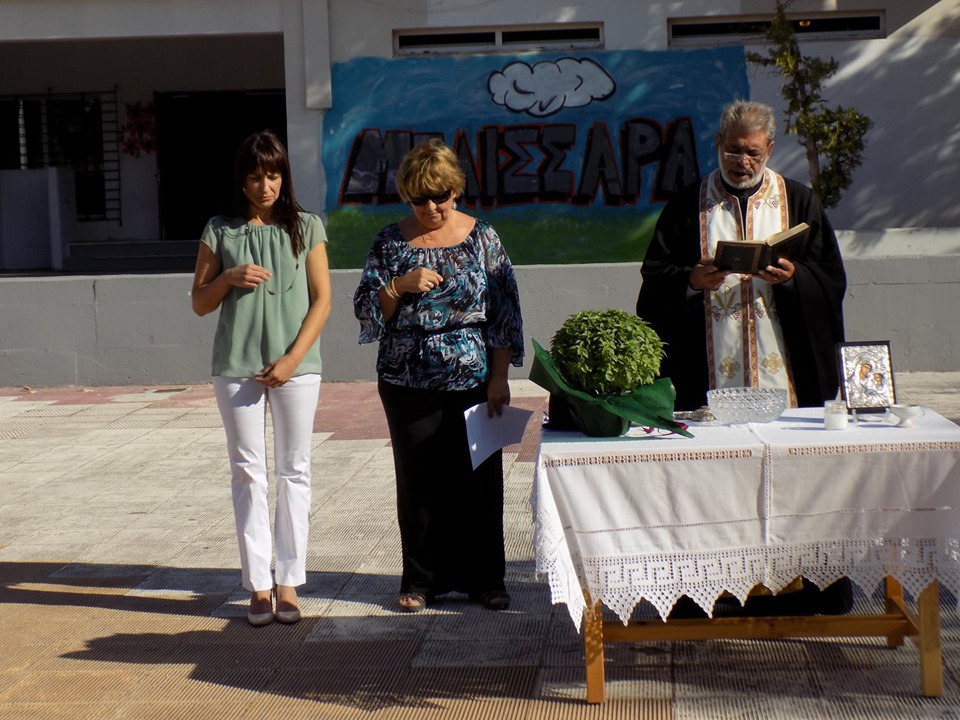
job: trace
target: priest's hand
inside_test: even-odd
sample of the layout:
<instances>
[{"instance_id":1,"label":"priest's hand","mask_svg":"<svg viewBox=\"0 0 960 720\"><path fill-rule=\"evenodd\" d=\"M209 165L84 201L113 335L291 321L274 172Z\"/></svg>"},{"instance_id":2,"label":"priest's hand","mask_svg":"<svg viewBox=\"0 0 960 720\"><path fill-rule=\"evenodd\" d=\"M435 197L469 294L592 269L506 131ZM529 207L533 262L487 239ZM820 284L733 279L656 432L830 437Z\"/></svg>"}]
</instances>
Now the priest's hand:
<instances>
[{"instance_id":1,"label":"priest's hand","mask_svg":"<svg viewBox=\"0 0 960 720\"><path fill-rule=\"evenodd\" d=\"M696 291L701 291L708 290L715 291L720 287L729 273L727 270L720 270L713 263L715 258L708 256L704 256L696 266L691 270L688 282L690 288Z\"/></svg>"},{"instance_id":2,"label":"priest's hand","mask_svg":"<svg viewBox=\"0 0 960 720\"><path fill-rule=\"evenodd\" d=\"M795 273L795 264L784 258L778 258L778 265L773 265L769 266L757 274L758 277L772 284L782 284L792 279Z\"/></svg>"}]
</instances>

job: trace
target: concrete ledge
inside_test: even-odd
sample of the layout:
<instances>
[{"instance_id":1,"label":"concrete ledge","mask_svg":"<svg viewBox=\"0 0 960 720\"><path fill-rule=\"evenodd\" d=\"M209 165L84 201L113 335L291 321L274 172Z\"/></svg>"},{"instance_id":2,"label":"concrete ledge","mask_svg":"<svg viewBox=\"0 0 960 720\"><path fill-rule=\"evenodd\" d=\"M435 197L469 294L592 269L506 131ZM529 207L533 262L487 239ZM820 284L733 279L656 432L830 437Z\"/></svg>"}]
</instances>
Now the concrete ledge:
<instances>
[{"instance_id":1,"label":"concrete ledge","mask_svg":"<svg viewBox=\"0 0 960 720\"><path fill-rule=\"evenodd\" d=\"M216 314L200 319L190 310L189 291L193 276L185 274L31 277L0 278L0 386L147 385L207 382ZM850 283L844 309L848 340L890 340L896 372L944 372L960 370L960 317L954 308L960 293L960 231L908 230L869 234L839 233ZM545 346L568 315L581 310L617 307L633 312L640 283L640 263L524 266L517 268L528 343L526 368L512 372L515 378L527 378L532 337ZM376 345L357 345L358 327L352 311L352 297L360 275L360 270L337 270L332 273L334 307L321 341L326 381L374 380ZM884 255L892 244L898 252Z\"/></svg>"},{"instance_id":2,"label":"concrete ledge","mask_svg":"<svg viewBox=\"0 0 960 720\"><path fill-rule=\"evenodd\" d=\"M879 231L837 231L837 236L844 258L848 260L859 258L922 257L952 255L960 255L960 228L893 228Z\"/></svg>"}]
</instances>

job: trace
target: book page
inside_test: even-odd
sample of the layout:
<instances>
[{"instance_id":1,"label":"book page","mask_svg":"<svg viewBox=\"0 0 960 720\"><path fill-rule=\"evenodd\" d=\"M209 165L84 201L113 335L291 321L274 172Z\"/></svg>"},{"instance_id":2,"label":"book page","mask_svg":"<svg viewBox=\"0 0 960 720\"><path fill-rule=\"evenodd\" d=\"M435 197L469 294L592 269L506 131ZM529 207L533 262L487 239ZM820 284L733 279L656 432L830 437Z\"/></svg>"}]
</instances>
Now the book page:
<instances>
[{"instance_id":1,"label":"book page","mask_svg":"<svg viewBox=\"0 0 960 720\"><path fill-rule=\"evenodd\" d=\"M764 242L769 245L773 246L779 243L787 241L796 236L805 234L809 230L809 226L806 222L802 222L797 225L777 233L771 235L766 238Z\"/></svg>"},{"instance_id":2,"label":"book page","mask_svg":"<svg viewBox=\"0 0 960 720\"><path fill-rule=\"evenodd\" d=\"M714 261L718 268L741 274L755 274L770 265L775 265L777 258L785 258L792 261L801 253L809 233L809 224L802 222L795 226L768 236L762 240L721 240L717 242Z\"/></svg>"}]
</instances>

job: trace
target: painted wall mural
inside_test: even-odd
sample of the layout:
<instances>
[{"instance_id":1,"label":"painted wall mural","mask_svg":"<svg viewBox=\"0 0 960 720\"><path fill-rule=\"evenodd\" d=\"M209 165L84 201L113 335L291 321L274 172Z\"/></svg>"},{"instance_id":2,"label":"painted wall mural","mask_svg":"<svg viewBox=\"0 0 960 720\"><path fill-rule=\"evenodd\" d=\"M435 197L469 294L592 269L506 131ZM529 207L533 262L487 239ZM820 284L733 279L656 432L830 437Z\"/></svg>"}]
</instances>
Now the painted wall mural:
<instances>
[{"instance_id":1,"label":"painted wall mural","mask_svg":"<svg viewBox=\"0 0 960 720\"><path fill-rule=\"evenodd\" d=\"M388 59L360 58L333 66L333 107L324 118L323 162L328 185L326 203L331 259L335 268L361 267L374 235L382 226L407 214L393 186L396 169L405 151L429 137L440 137L456 151L468 178L461 209L492 222L516 264L629 262L641 260L660 209L670 195L717 166L712 140L722 105L734 98L750 96L742 47L704 50L649 52L638 51Z\"/></svg>"}]
</instances>

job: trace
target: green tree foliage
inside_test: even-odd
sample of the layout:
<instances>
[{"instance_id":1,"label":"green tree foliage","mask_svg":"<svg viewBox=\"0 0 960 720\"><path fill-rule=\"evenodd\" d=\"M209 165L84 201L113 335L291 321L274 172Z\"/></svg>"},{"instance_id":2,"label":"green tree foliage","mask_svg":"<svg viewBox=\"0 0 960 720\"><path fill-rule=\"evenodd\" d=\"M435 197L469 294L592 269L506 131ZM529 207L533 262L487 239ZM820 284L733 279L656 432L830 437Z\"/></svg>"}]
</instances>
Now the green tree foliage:
<instances>
[{"instance_id":1,"label":"green tree foliage","mask_svg":"<svg viewBox=\"0 0 960 720\"><path fill-rule=\"evenodd\" d=\"M748 62L773 69L782 79L780 93L786 102L786 132L798 135L799 143L805 147L811 185L825 207L836 207L843 192L852 182L852 171L862 163L865 136L874 123L869 118L853 109L839 106L833 109L826 106L821 94L822 84L836 73L838 61L805 56L801 54L792 24L785 12L793 0L777 0L776 12L766 36L767 54L746 52Z\"/></svg>"}]
</instances>

